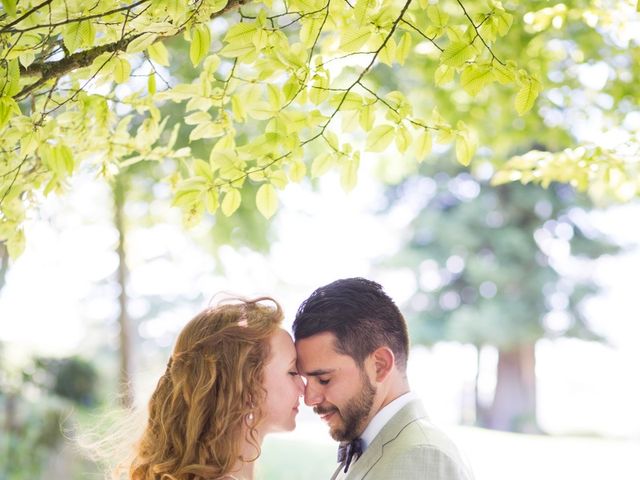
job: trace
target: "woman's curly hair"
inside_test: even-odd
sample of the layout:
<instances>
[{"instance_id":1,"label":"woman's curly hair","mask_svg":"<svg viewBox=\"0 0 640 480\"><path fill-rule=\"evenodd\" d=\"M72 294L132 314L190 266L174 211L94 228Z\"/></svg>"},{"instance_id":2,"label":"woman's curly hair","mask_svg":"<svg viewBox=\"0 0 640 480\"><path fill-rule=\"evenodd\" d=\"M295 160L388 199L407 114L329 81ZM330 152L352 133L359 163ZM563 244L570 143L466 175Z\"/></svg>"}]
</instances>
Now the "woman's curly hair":
<instances>
[{"instance_id":1,"label":"woman's curly hair","mask_svg":"<svg viewBox=\"0 0 640 480\"><path fill-rule=\"evenodd\" d=\"M268 296L251 300L237 300L204 310L184 327L177 340L165 373L160 379L149 403L149 416L145 431L136 446L134 459L129 468L129 479L134 480L206 480L227 476L239 460L252 461L260 454L260 447L256 429L264 416L261 407L266 393L262 386L264 368L270 353L269 340L284 318L279 304ZM256 457L247 459L241 457L241 447L246 440L256 448ZM274 306L265 306L262 301L272 302Z\"/></svg>"}]
</instances>

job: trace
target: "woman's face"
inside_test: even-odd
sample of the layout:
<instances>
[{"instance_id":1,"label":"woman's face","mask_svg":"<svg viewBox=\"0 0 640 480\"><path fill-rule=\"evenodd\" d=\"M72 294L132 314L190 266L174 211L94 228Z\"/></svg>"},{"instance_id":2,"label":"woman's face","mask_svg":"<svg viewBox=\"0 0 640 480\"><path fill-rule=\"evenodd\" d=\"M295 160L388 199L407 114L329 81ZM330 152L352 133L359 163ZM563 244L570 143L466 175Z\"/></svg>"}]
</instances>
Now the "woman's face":
<instances>
[{"instance_id":1,"label":"woman's face","mask_svg":"<svg viewBox=\"0 0 640 480\"><path fill-rule=\"evenodd\" d=\"M296 351L290 335L284 329L278 329L272 336L270 340L270 357L264 371L264 380L263 385L267 392L264 407L265 415L263 433L279 431L289 431L295 429L295 418L298 412L299 398L304 392L304 384L297 371L296 364Z\"/></svg>"}]
</instances>

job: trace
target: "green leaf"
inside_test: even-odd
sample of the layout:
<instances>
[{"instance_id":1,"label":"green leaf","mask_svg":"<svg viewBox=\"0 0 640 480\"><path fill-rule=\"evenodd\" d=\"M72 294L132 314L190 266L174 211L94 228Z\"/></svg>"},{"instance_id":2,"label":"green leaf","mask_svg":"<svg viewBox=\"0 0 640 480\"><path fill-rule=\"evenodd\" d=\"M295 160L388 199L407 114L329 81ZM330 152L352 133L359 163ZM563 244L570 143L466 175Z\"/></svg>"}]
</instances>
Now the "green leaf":
<instances>
[{"instance_id":1,"label":"green leaf","mask_svg":"<svg viewBox=\"0 0 640 480\"><path fill-rule=\"evenodd\" d=\"M71 149L65 145L60 144L56 148L56 156L58 157L61 167L68 174L72 174L75 166Z\"/></svg>"},{"instance_id":2,"label":"green leaf","mask_svg":"<svg viewBox=\"0 0 640 480\"><path fill-rule=\"evenodd\" d=\"M148 93L153 96L156 92L156 80L155 73L153 72L148 76L147 83L147 87Z\"/></svg>"},{"instance_id":3,"label":"green leaf","mask_svg":"<svg viewBox=\"0 0 640 480\"><path fill-rule=\"evenodd\" d=\"M238 95L232 95L231 99L232 111L234 118L237 122L242 122L246 121L247 116L243 101L242 101Z\"/></svg>"},{"instance_id":4,"label":"green leaf","mask_svg":"<svg viewBox=\"0 0 640 480\"><path fill-rule=\"evenodd\" d=\"M540 83L537 79L530 77L526 77L520 83L521 87L516 96L515 101L515 107L518 114L522 116L532 108L539 94L541 87Z\"/></svg>"},{"instance_id":5,"label":"green leaf","mask_svg":"<svg viewBox=\"0 0 640 480\"><path fill-rule=\"evenodd\" d=\"M331 148L335 151L339 150L339 141L338 137L334 132L326 130L323 136L326 141Z\"/></svg>"},{"instance_id":6,"label":"green leaf","mask_svg":"<svg viewBox=\"0 0 640 480\"><path fill-rule=\"evenodd\" d=\"M512 182L520 179L522 177L520 172L508 169L504 169L502 170L498 170L492 177L490 182L491 186L497 186Z\"/></svg>"},{"instance_id":7,"label":"green leaf","mask_svg":"<svg viewBox=\"0 0 640 480\"><path fill-rule=\"evenodd\" d=\"M357 183L357 175L359 167L360 160L360 156L359 152L356 152L353 157L342 164L341 173L341 177L340 179L342 188L347 192L351 191Z\"/></svg>"},{"instance_id":8,"label":"green leaf","mask_svg":"<svg viewBox=\"0 0 640 480\"><path fill-rule=\"evenodd\" d=\"M267 84L267 95L268 101L272 108L274 112L279 110L285 102L284 94L280 87L272 84Z\"/></svg>"},{"instance_id":9,"label":"green leaf","mask_svg":"<svg viewBox=\"0 0 640 480\"><path fill-rule=\"evenodd\" d=\"M370 104L363 106L359 114L359 122L362 129L366 132L370 131L373 127L375 116L374 104L370 102Z\"/></svg>"},{"instance_id":10,"label":"green leaf","mask_svg":"<svg viewBox=\"0 0 640 480\"><path fill-rule=\"evenodd\" d=\"M0 129L2 129L9 121L12 116L21 114L20 108L13 98L9 97L3 96L0 99Z\"/></svg>"},{"instance_id":11,"label":"green leaf","mask_svg":"<svg viewBox=\"0 0 640 480\"><path fill-rule=\"evenodd\" d=\"M379 52L378 59L383 63L392 66L392 65L396 58L396 44L393 38L389 38L387 42L384 46Z\"/></svg>"},{"instance_id":12,"label":"green leaf","mask_svg":"<svg viewBox=\"0 0 640 480\"><path fill-rule=\"evenodd\" d=\"M204 138L213 138L222 136L225 132L223 126L218 122L213 122L209 121L209 122L200 123L192 130L189 137L189 141L193 141L198 140Z\"/></svg>"},{"instance_id":13,"label":"green leaf","mask_svg":"<svg viewBox=\"0 0 640 480\"><path fill-rule=\"evenodd\" d=\"M323 153L316 157L313 161L311 167L311 173L312 179L323 175L333 166L334 162L334 158L332 154L328 153Z\"/></svg>"},{"instance_id":14,"label":"green leaf","mask_svg":"<svg viewBox=\"0 0 640 480\"><path fill-rule=\"evenodd\" d=\"M343 132L348 133L353 132L357 129L359 124L358 120L360 113L356 110L349 111L341 111L341 127Z\"/></svg>"},{"instance_id":15,"label":"green leaf","mask_svg":"<svg viewBox=\"0 0 640 480\"><path fill-rule=\"evenodd\" d=\"M405 32L402 36L397 46L396 51L396 59L400 65L404 65L405 61L408 57L411 51L412 43L412 38L410 32Z\"/></svg>"},{"instance_id":16,"label":"green leaf","mask_svg":"<svg viewBox=\"0 0 640 480\"><path fill-rule=\"evenodd\" d=\"M394 138L395 134L395 130L393 126L389 125L382 125L374 128L369 134L366 141L366 151L373 152L381 152L385 150Z\"/></svg>"},{"instance_id":17,"label":"green leaf","mask_svg":"<svg viewBox=\"0 0 640 480\"><path fill-rule=\"evenodd\" d=\"M492 66L487 64L481 65L472 64L465 67L460 78L460 84L469 95L475 96L489 83L494 79Z\"/></svg>"},{"instance_id":18,"label":"green leaf","mask_svg":"<svg viewBox=\"0 0 640 480\"><path fill-rule=\"evenodd\" d=\"M231 27L225 36L224 41L226 44L220 53L220 55L233 58L247 55L256 51L256 47L252 40L258 26L255 22L241 22Z\"/></svg>"},{"instance_id":19,"label":"green leaf","mask_svg":"<svg viewBox=\"0 0 640 480\"><path fill-rule=\"evenodd\" d=\"M462 65L467 61L472 58L475 53L473 46L465 42L454 41L441 53L441 63L453 67L458 67Z\"/></svg>"},{"instance_id":20,"label":"green leaf","mask_svg":"<svg viewBox=\"0 0 640 480\"><path fill-rule=\"evenodd\" d=\"M395 143L399 153L404 153L407 149L411 143L412 139L411 135L407 128L403 126L399 126L396 131Z\"/></svg>"},{"instance_id":21,"label":"green leaf","mask_svg":"<svg viewBox=\"0 0 640 480\"><path fill-rule=\"evenodd\" d=\"M16 8L17 0L2 0L3 7L9 18L17 16L16 15ZM15 257L11 256L13 257L11 258L17 258Z\"/></svg>"},{"instance_id":22,"label":"green leaf","mask_svg":"<svg viewBox=\"0 0 640 480\"><path fill-rule=\"evenodd\" d=\"M302 160L295 160L290 164L289 177L293 182L299 182L303 180L306 174L306 166Z\"/></svg>"},{"instance_id":23,"label":"green leaf","mask_svg":"<svg viewBox=\"0 0 640 480\"><path fill-rule=\"evenodd\" d=\"M356 0L355 7L353 11L353 15L355 19L355 26L361 27L365 23L365 19L367 12L371 7L375 7L375 3L374 0Z\"/></svg>"},{"instance_id":24,"label":"green leaf","mask_svg":"<svg viewBox=\"0 0 640 480\"><path fill-rule=\"evenodd\" d=\"M17 94L20 90L20 74L19 59L13 59L8 61L7 83L1 88L7 96L11 97Z\"/></svg>"},{"instance_id":25,"label":"green leaf","mask_svg":"<svg viewBox=\"0 0 640 480\"><path fill-rule=\"evenodd\" d=\"M240 189L231 188L225 195L222 202L221 209L224 215L228 217L232 215L239 207L242 199Z\"/></svg>"},{"instance_id":26,"label":"green leaf","mask_svg":"<svg viewBox=\"0 0 640 480\"><path fill-rule=\"evenodd\" d=\"M126 49L127 53L135 53L140 52L146 49L156 41L158 35L154 33L144 33L133 40L129 43Z\"/></svg>"},{"instance_id":27,"label":"green leaf","mask_svg":"<svg viewBox=\"0 0 640 480\"><path fill-rule=\"evenodd\" d=\"M469 165L477 147L476 142L471 133L463 122L458 122L458 132L456 132L456 156L459 163L465 166Z\"/></svg>"},{"instance_id":28,"label":"green leaf","mask_svg":"<svg viewBox=\"0 0 640 480\"><path fill-rule=\"evenodd\" d=\"M286 174L283 170L272 170L268 176L270 182L276 187L280 189L284 189L288 183L288 178Z\"/></svg>"},{"instance_id":29,"label":"green leaf","mask_svg":"<svg viewBox=\"0 0 640 480\"><path fill-rule=\"evenodd\" d=\"M131 71L131 67L128 61L124 58L118 57L113 58L114 65L113 70L114 80L119 84L126 82L129 78Z\"/></svg>"},{"instance_id":30,"label":"green leaf","mask_svg":"<svg viewBox=\"0 0 640 480\"><path fill-rule=\"evenodd\" d=\"M348 28L343 31L341 38L340 49L348 53L359 51L368 41L371 37L372 33L370 27L362 27L354 29Z\"/></svg>"},{"instance_id":31,"label":"green leaf","mask_svg":"<svg viewBox=\"0 0 640 480\"><path fill-rule=\"evenodd\" d=\"M82 22L72 22L62 28L62 36L66 47L70 53L73 53L79 49L82 44L81 30L80 30Z\"/></svg>"},{"instance_id":32,"label":"green leaf","mask_svg":"<svg viewBox=\"0 0 640 480\"><path fill-rule=\"evenodd\" d=\"M500 84L505 85L515 82L515 65L514 65L508 63L505 65L499 63L493 64L494 77Z\"/></svg>"},{"instance_id":33,"label":"green leaf","mask_svg":"<svg viewBox=\"0 0 640 480\"><path fill-rule=\"evenodd\" d=\"M165 66L169 66L169 53L167 49L162 42L157 42L152 44L147 47L147 52L151 60L160 65Z\"/></svg>"},{"instance_id":34,"label":"green leaf","mask_svg":"<svg viewBox=\"0 0 640 480\"><path fill-rule=\"evenodd\" d=\"M497 27L498 32L500 36L505 36L508 32L511 27L513 20L513 16L502 9L497 9L494 13L494 23Z\"/></svg>"},{"instance_id":35,"label":"green leaf","mask_svg":"<svg viewBox=\"0 0 640 480\"><path fill-rule=\"evenodd\" d=\"M430 5L427 9L427 15L430 21L437 27L443 27L447 25L449 16L440 10L437 5Z\"/></svg>"},{"instance_id":36,"label":"green leaf","mask_svg":"<svg viewBox=\"0 0 640 480\"><path fill-rule=\"evenodd\" d=\"M24 251L26 244L26 240L23 229L19 229L16 233L12 234L8 239L6 244L8 253L10 258L15 259L19 257Z\"/></svg>"},{"instance_id":37,"label":"green leaf","mask_svg":"<svg viewBox=\"0 0 640 480\"><path fill-rule=\"evenodd\" d=\"M205 208L210 214L214 214L217 210L219 206L218 191L214 188L210 188L205 191Z\"/></svg>"},{"instance_id":38,"label":"green leaf","mask_svg":"<svg viewBox=\"0 0 640 480\"><path fill-rule=\"evenodd\" d=\"M213 180L213 173L211 165L207 162L200 159L196 159L193 166L195 175L199 177L205 178L207 181L212 182Z\"/></svg>"},{"instance_id":39,"label":"green leaf","mask_svg":"<svg viewBox=\"0 0 640 480\"><path fill-rule=\"evenodd\" d=\"M272 217L277 210L278 202L276 190L271 184L263 184L258 190L256 196L256 204L259 211L264 217L268 219Z\"/></svg>"},{"instance_id":40,"label":"green leaf","mask_svg":"<svg viewBox=\"0 0 640 480\"><path fill-rule=\"evenodd\" d=\"M190 59L194 67L198 65L207 54L209 50L211 42L211 36L209 28L206 24L200 24L191 30L191 41L189 55L190 55Z\"/></svg>"},{"instance_id":41,"label":"green leaf","mask_svg":"<svg viewBox=\"0 0 640 480\"><path fill-rule=\"evenodd\" d=\"M441 65L435 70L434 77L434 81L437 86L441 86L453 80L455 72L455 68L447 65Z\"/></svg>"},{"instance_id":42,"label":"green leaf","mask_svg":"<svg viewBox=\"0 0 640 480\"><path fill-rule=\"evenodd\" d=\"M416 140L415 145L415 155L418 162L422 162L430 153L432 149L432 137L430 132L426 128L420 132Z\"/></svg>"},{"instance_id":43,"label":"green leaf","mask_svg":"<svg viewBox=\"0 0 640 480\"><path fill-rule=\"evenodd\" d=\"M300 39L303 45L307 48L311 48L315 41L323 24L322 19L315 16L308 16L300 19L301 28L299 33Z\"/></svg>"},{"instance_id":44,"label":"green leaf","mask_svg":"<svg viewBox=\"0 0 640 480\"><path fill-rule=\"evenodd\" d=\"M94 41L95 36L96 32L95 28L94 23L88 20L84 20L86 21L79 22L79 33L81 41L83 46L91 45Z\"/></svg>"}]
</instances>

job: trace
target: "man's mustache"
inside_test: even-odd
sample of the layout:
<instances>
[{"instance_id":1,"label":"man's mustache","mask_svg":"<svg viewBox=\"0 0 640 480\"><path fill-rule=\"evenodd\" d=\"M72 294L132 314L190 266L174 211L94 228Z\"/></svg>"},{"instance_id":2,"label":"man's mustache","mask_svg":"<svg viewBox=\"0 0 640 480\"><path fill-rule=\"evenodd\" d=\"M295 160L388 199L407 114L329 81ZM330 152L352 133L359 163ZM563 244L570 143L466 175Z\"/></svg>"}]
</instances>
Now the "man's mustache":
<instances>
[{"instance_id":1,"label":"man's mustache","mask_svg":"<svg viewBox=\"0 0 640 480\"><path fill-rule=\"evenodd\" d=\"M323 415L339 411L336 407L329 407L315 406L313 409L314 413L318 414L319 415Z\"/></svg>"}]
</instances>

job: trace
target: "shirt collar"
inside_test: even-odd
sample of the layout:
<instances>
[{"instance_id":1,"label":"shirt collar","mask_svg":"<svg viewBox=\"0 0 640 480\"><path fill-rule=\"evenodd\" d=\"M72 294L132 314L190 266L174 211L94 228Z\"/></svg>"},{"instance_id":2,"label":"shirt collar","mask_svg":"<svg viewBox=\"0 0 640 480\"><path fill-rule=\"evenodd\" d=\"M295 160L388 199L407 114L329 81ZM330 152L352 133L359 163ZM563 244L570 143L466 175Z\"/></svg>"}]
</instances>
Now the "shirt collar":
<instances>
[{"instance_id":1,"label":"shirt collar","mask_svg":"<svg viewBox=\"0 0 640 480\"><path fill-rule=\"evenodd\" d=\"M369 423L361 436L363 453L378 434L393 416L409 402L417 398L415 394L411 392L407 392L393 400L379 411L376 414Z\"/></svg>"}]
</instances>

